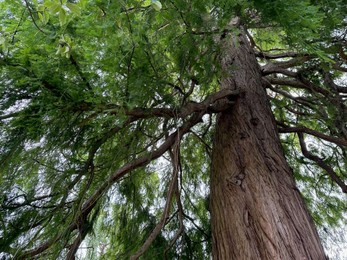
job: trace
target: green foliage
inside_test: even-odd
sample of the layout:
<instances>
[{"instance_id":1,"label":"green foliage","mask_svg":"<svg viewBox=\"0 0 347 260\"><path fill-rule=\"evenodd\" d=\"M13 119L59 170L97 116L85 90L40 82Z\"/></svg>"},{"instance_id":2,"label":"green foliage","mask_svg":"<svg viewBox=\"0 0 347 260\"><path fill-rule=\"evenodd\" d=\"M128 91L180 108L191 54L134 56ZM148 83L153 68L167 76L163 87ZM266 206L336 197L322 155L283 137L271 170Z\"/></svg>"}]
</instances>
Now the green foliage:
<instances>
[{"instance_id":1,"label":"green foliage","mask_svg":"<svg viewBox=\"0 0 347 260\"><path fill-rule=\"evenodd\" d=\"M314 73L315 66L331 67L331 58L338 47L326 41L345 15L343 1L301 1L297 0L255 1L237 0L199 1L178 0L170 1L45 0L29 1L0 1L0 238L0 252L17 256L46 242L53 241L47 252L49 259L66 258L67 250L79 233L69 227L81 221L80 229L85 228L85 244L93 248L86 253L86 259L127 259L142 245L161 217L172 171L168 161L163 157L142 168L134 169L114 183L105 184L110 176L136 159L151 155L187 118L146 115L140 118L131 114L145 109L170 108L177 110L189 101L199 102L219 88L220 66L219 62L220 48L218 41L226 30L232 17L240 15L245 26L251 30L259 47L265 51L275 48L301 50L316 55L316 59L304 65L306 77L325 88L321 77ZM181 237L169 247L170 242L180 225L178 198L173 199L170 220L142 259L160 259L166 250L169 259L209 259L211 244L208 207L209 157L212 141L214 117L210 115L182 139L181 147L179 188L185 215L183 220L186 227ZM289 134L283 143L314 218L319 225L337 226L345 206L328 178L319 170L297 155L299 145L295 137ZM284 91L303 96L310 104L311 110L279 94L272 97L273 112L278 121L302 125L324 133L336 133L341 122L340 111L327 100L304 89L293 91L285 86ZM325 145L323 150L316 148L334 167L339 176L343 176L345 150ZM104 185L108 189L85 220L77 219L85 202ZM288 106L310 116L299 117L285 110ZM322 180L317 187L317 177L309 172L317 171Z\"/></svg>"}]
</instances>

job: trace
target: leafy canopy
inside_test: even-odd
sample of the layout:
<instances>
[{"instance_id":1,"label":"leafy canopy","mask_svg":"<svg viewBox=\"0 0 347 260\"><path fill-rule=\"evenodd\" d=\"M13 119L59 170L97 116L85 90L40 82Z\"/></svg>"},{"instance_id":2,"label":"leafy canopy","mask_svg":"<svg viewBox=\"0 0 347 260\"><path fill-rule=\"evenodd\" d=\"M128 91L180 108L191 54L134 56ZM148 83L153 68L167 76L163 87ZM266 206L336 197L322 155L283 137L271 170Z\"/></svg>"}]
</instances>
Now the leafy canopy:
<instances>
[{"instance_id":1,"label":"leafy canopy","mask_svg":"<svg viewBox=\"0 0 347 260\"><path fill-rule=\"evenodd\" d=\"M213 113L190 111L192 102L202 102L219 90L219 80L222 75L219 64L221 48L219 39L225 34L239 33L229 28L229 21L237 15L247 30L263 72L272 106L282 137L284 149L312 214L324 237L329 233L327 227L337 227L345 222L346 201L341 192L346 192L346 83L346 1L256 0L252 1L238 0L197 1L175 0L162 1L54 0L13 1L3 0L0 4L0 165L0 252L5 256L33 256L43 254L53 259L75 253L82 240L88 249L83 254L87 259L105 258L127 259L138 250L160 221L165 203L169 197L172 185L176 186L165 227L144 255L144 259L158 259L165 254L169 258L206 259L211 251L208 206L209 165L214 118ZM172 181L175 174L175 160L179 160L178 181ZM174 146L179 137L179 148Z\"/></svg>"}]
</instances>

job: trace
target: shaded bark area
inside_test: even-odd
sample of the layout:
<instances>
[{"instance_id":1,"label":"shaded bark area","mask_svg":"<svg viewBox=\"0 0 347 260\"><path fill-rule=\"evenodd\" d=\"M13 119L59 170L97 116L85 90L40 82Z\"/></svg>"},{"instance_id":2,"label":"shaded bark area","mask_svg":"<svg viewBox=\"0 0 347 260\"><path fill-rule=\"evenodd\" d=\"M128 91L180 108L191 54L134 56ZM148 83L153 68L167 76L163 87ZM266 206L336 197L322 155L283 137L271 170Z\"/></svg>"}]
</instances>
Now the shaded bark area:
<instances>
[{"instance_id":1,"label":"shaded bark area","mask_svg":"<svg viewBox=\"0 0 347 260\"><path fill-rule=\"evenodd\" d=\"M211 219L213 243L213 259L306 259L326 259L317 231L293 179L292 172L285 159L280 143L273 115L271 111L265 90L262 85L260 70L253 51L244 35L240 33L237 37L233 37L225 40L225 52L222 58L222 66L224 70L224 75L221 85L222 89L239 89L244 95L240 96L232 108L220 114L218 118L215 136L212 162L211 183Z\"/></svg>"}]
</instances>

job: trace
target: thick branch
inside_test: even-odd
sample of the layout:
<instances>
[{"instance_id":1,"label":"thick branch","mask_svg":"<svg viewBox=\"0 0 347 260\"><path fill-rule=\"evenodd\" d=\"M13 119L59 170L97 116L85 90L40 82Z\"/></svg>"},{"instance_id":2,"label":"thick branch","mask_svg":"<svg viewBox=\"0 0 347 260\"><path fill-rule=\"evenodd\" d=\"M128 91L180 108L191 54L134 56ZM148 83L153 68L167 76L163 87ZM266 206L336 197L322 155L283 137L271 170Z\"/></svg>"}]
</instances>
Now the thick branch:
<instances>
[{"instance_id":1,"label":"thick branch","mask_svg":"<svg viewBox=\"0 0 347 260\"><path fill-rule=\"evenodd\" d=\"M312 59L312 57L308 55L304 56L296 57L295 58L285 61L276 62L272 62L262 66L262 71L272 71L273 69L277 69L282 68L280 69L285 69L297 66L298 65L302 65L302 63L308 60Z\"/></svg>"},{"instance_id":2,"label":"thick branch","mask_svg":"<svg viewBox=\"0 0 347 260\"><path fill-rule=\"evenodd\" d=\"M333 65L333 68L342 72L347 72L347 68L342 66L337 63Z\"/></svg>"},{"instance_id":3,"label":"thick branch","mask_svg":"<svg viewBox=\"0 0 347 260\"><path fill-rule=\"evenodd\" d=\"M297 80L293 80L285 78L278 78L266 77L267 80L272 84L280 85L289 86L302 89L306 89L310 91L315 91L313 92L319 93L327 97L331 94L329 91L317 86L310 82L306 80L303 80L304 82Z\"/></svg>"},{"instance_id":4,"label":"thick branch","mask_svg":"<svg viewBox=\"0 0 347 260\"><path fill-rule=\"evenodd\" d=\"M291 58L298 57L303 57L308 55L306 54L305 54L294 52L286 52L273 54L264 52L256 51L255 52L256 57L262 58L265 59L277 59L286 58L293 57Z\"/></svg>"},{"instance_id":5,"label":"thick branch","mask_svg":"<svg viewBox=\"0 0 347 260\"><path fill-rule=\"evenodd\" d=\"M240 94L239 90L233 90L225 89L218 92L214 93L210 95L203 101L199 103L193 102L188 102L180 108L139 108L129 109L116 105L100 105L93 108L111 114L124 114L128 116L136 117L137 119L142 118L160 117L169 118L175 117L176 118L185 118L190 115L196 112L204 111L207 113L217 113L222 111L229 107L234 102L229 100L233 100ZM82 104L81 106L74 109L77 111L87 111L91 109L88 104ZM228 101L222 102L220 100L226 98L228 98Z\"/></svg>"},{"instance_id":6,"label":"thick branch","mask_svg":"<svg viewBox=\"0 0 347 260\"><path fill-rule=\"evenodd\" d=\"M325 72L324 75L324 80L325 84L332 88L334 90L338 92L339 93L347 93L347 87L343 87L336 84L331 77L330 73L329 72Z\"/></svg>"},{"instance_id":7,"label":"thick branch","mask_svg":"<svg viewBox=\"0 0 347 260\"><path fill-rule=\"evenodd\" d=\"M50 240L45 242L41 245L34 249L23 253L20 257L20 259L26 259L40 254L46 250L54 244L58 240L63 236L70 233L78 227L77 225L78 219L86 219L88 215L97 204L97 203L104 193L106 193L110 187L128 173L140 167L147 165L152 161L158 158L164 154L175 142L177 138L181 139L183 135L187 133L190 129L192 127L201 121L202 117L206 111L198 113L194 113L178 130L173 133L155 150L126 164L109 177L104 183L100 185L98 190L85 201L80 212L70 226L66 230Z\"/></svg>"},{"instance_id":8,"label":"thick branch","mask_svg":"<svg viewBox=\"0 0 347 260\"><path fill-rule=\"evenodd\" d=\"M78 233L78 235L74 242L70 247L69 251L66 257L66 260L75 260L75 255L79 247L83 240L82 235L81 233Z\"/></svg>"},{"instance_id":9,"label":"thick branch","mask_svg":"<svg viewBox=\"0 0 347 260\"><path fill-rule=\"evenodd\" d=\"M325 163L322 159L317 156L314 155L307 150L306 144L304 140L304 137L302 132L298 132L298 135L302 152L305 157L313 161L319 166L325 170L333 181L341 188L342 192L347 193L347 187L346 185L335 172L332 168Z\"/></svg>"},{"instance_id":10,"label":"thick branch","mask_svg":"<svg viewBox=\"0 0 347 260\"><path fill-rule=\"evenodd\" d=\"M158 158L168 150L172 146L176 139L176 138L180 138L190 130L190 128L200 122L202 117L206 113L201 112L199 113L194 113L190 119L186 122L176 131L167 138L160 147L147 155L141 157L136 159L117 170L114 174L109 177L107 181L103 183L100 187L84 204L81 214L88 214L102 195L117 181L129 172L135 169L146 165L152 161Z\"/></svg>"},{"instance_id":11,"label":"thick branch","mask_svg":"<svg viewBox=\"0 0 347 260\"><path fill-rule=\"evenodd\" d=\"M268 88L274 92L279 94L298 103L311 109L314 110L313 106L314 104L315 103L303 97L295 97L291 95L287 92L277 88L272 87L272 85L269 85Z\"/></svg>"},{"instance_id":12,"label":"thick branch","mask_svg":"<svg viewBox=\"0 0 347 260\"><path fill-rule=\"evenodd\" d=\"M279 132L282 133L305 133L319 138L336 144L340 146L346 146L347 148L347 140L345 139L329 136L320 132L319 132L303 126L298 126L300 127L285 127L279 128Z\"/></svg>"},{"instance_id":13,"label":"thick branch","mask_svg":"<svg viewBox=\"0 0 347 260\"><path fill-rule=\"evenodd\" d=\"M278 67L267 67L269 68L263 67L262 70L262 75L266 76L267 75L271 74L278 73L291 77L295 77L297 76L297 72L291 71L290 70Z\"/></svg>"}]
</instances>

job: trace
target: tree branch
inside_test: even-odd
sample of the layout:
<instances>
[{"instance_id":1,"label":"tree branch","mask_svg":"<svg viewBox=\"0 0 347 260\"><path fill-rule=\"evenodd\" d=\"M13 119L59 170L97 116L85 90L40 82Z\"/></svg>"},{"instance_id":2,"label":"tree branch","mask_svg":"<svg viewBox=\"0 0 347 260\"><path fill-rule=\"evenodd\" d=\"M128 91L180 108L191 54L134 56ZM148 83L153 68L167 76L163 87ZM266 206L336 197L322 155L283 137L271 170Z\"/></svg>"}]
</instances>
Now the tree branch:
<instances>
[{"instance_id":1,"label":"tree branch","mask_svg":"<svg viewBox=\"0 0 347 260\"><path fill-rule=\"evenodd\" d=\"M304 57L309 56L306 54L294 52L286 52L273 54L264 52L256 51L255 52L256 57L266 59L275 59L288 58L292 57L293 58L300 57Z\"/></svg>"},{"instance_id":2,"label":"tree branch","mask_svg":"<svg viewBox=\"0 0 347 260\"><path fill-rule=\"evenodd\" d=\"M336 62L333 66L333 68L342 72L347 72L347 68L342 66L337 63Z\"/></svg>"},{"instance_id":3,"label":"tree branch","mask_svg":"<svg viewBox=\"0 0 347 260\"><path fill-rule=\"evenodd\" d=\"M334 137L327 135L322 133L303 126L293 127L286 126L278 129L280 133L305 133L319 138L336 144L340 146L344 146L347 147L347 140L345 139Z\"/></svg>"},{"instance_id":4,"label":"tree branch","mask_svg":"<svg viewBox=\"0 0 347 260\"><path fill-rule=\"evenodd\" d=\"M271 74L278 73L291 77L295 77L297 76L297 72L291 71L290 70L278 67L262 67L261 72L262 70L262 75L266 76L267 75Z\"/></svg>"},{"instance_id":5,"label":"tree branch","mask_svg":"<svg viewBox=\"0 0 347 260\"><path fill-rule=\"evenodd\" d=\"M135 260L145 253L150 246L161 231L163 227L164 227L169 215L171 207L172 198L175 191L178 187L177 183L178 183L179 161L179 145L181 140L177 139L175 143L173 144L172 153L170 153L172 160L172 165L173 169L172 178L169 189L167 195L166 203L163 212L162 217L144 243L141 247L135 254L130 257L130 260Z\"/></svg>"},{"instance_id":6,"label":"tree branch","mask_svg":"<svg viewBox=\"0 0 347 260\"><path fill-rule=\"evenodd\" d=\"M169 136L158 149L155 150L148 154L134 160L126 164L120 168L105 181L99 188L84 204L81 214L88 214L102 195L116 182L126 174L131 171L140 167L144 166L148 164L152 161L158 158L168 150L175 142L176 138L180 138L189 131L191 127L200 122L204 112L199 112L201 113L196 113L176 131Z\"/></svg>"},{"instance_id":7,"label":"tree branch","mask_svg":"<svg viewBox=\"0 0 347 260\"><path fill-rule=\"evenodd\" d=\"M285 69L293 67L298 65L302 65L304 62L309 60L313 58L312 56L306 55L307 56L302 56L296 57L292 59L286 61L274 62L269 63L263 66L262 67L262 71L270 71L276 68L278 69L279 68Z\"/></svg>"},{"instance_id":8,"label":"tree branch","mask_svg":"<svg viewBox=\"0 0 347 260\"><path fill-rule=\"evenodd\" d=\"M304 137L302 132L298 132L299 142L300 140L300 145L303 155L307 158L313 161L319 166L325 170L333 181L341 188L342 192L347 193L347 187L346 185L335 172L332 168L325 163L322 159L317 156L314 155L307 150L306 144L304 140Z\"/></svg>"},{"instance_id":9,"label":"tree branch","mask_svg":"<svg viewBox=\"0 0 347 260\"><path fill-rule=\"evenodd\" d=\"M67 227L65 231L57 235L50 240L47 241L40 245L36 248L25 252L20 256L20 259L26 259L40 254L46 250L54 244L58 240L62 237L71 232L77 228L78 219L86 219L87 217L96 205L104 193L108 191L111 186L118 181L128 173L140 167L147 165L152 161L160 157L174 144L177 139L181 139L193 126L200 122L205 112L204 110L203 112L195 113L180 127L173 133L155 150L126 164L120 168L113 174L103 183L99 187L84 203L80 212L76 216L74 221Z\"/></svg>"},{"instance_id":10,"label":"tree branch","mask_svg":"<svg viewBox=\"0 0 347 260\"><path fill-rule=\"evenodd\" d=\"M289 86L301 89L306 89L310 91L315 91L313 92L319 93L326 97L328 97L331 95L330 91L324 89L320 87L315 85L307 80L301 79L303 80L295 80L284 78L280 78L266 77L267 80L272 84L280 85Z\"/></svg>"},{"instance_id":11,"label":"tree branch","mask_svg":"<svg viewBox=\"0 0 347 260\"><path fill-rule=\"evenodd\" d=\"M85 83L88 90L90 90L93 88L90 85L89 81L87 79L84 75L82 71L80 66L72 55L70 55L70 61L74 67L75 67L78 74L81 78L84 83Z\"/></svg>"},{"instance_id":12,"label":"tree branch","mask_svg":"<svg viewBox=\"0 0 347 260\"><path fill-rule=\"evenodd\" d=\"M73 109L76 111L89 111L93 109L101 111L107 113L111 114L116 115L120 113L129 116L136 117L137 119L144 118L158 117L171 118L185 118L190 115L196 112L204 111L207 113L217 113L222 111L228 108L232 104L234 99L240 94L240 90L234 90L224 89L210 95L203 101L199 103L195 102L188 102L180 108L164 108L166 107L158 108L137 108L129 109L125 107L120 106L111 104L102 104L94 107L89 103L83 103ZM225 98L229 98L224 102L221 101Z\"/></svg>"},{"instance_id":13,"label":"tree branch","mask_svg":"<svg viewBox=\"0 0 347 260\"><path fill-rule=\"evenodd\" d=\"M307 107L313 110L314 110L313 106L314 104L315 103L311 101L306 99L307 98L299 97L295 97L291 95L287 92L277 88L275 88L271 85L269 85L268 88L269 89L276 93L277 93L289 99L294 101L295 102Z\"/></svg>"},{"instance_id":14,"label":"tree branch","mask_svg":"<svg viewBox=\"0 0 347 260\"><path fill-rule=\"evenodd\" d=\"M196 228L196 229L202 233L206 239L210 239L211 237L212 236L208 234L197 224L196 224L194 219L188 215L184 213L184 215L183 213L184 217L188 219Z\"/></svg>"},{"instance_id":15,"label":"tree branch","mask_svg":"<svg viewBox=\"0 0 347 260\"><path fill-rule=\"evenodd\" d=\"M347 93L347 87L343 87L336 84L333 80L330 73L328 72L326 72L323 74L324 78L324 83L339 93Z\"/></svg>"},{"instance_id":16,"label":"tree branch","mask_svg":"<svg viewBox=\"0 0 347 260\"><path fill-rule=\"evenodd\" d=\"M167 260L167 254L170 249L181 235L184 231L184 225L183 221L184 215L183 208L181 200L180 193L178 185L178 181L174 184L176 185L175 189L176 199L178 210L178 216L180 225L179 228L171 241L165 250L164 255L164 259ZM172 156L171 156L173 161L174 157Z\"/></svg>"},{"instance_id":17,"label":"tree branch","mask_svg":"<svg viewBox=\"0 0 347 260\"><path fill-rule=\"evenodd\" d=\"M34 18L28 2L29 1L25 0L24 1L28 10L30 16L36 28L42 33L46 35L46 34L37 24Z\"/></svg>"},{"instance_id":18,"label":"tree branch","mask_svg":"<svg viewBox=\"0 0 347 260\"><path fill-rule=\"evenodd\" d=\"M16 112L12 113L4 115L0 115L0 120L2 120L18 116L18 114L19 116L21 112Z\"/></svg>"}]
</instances>

